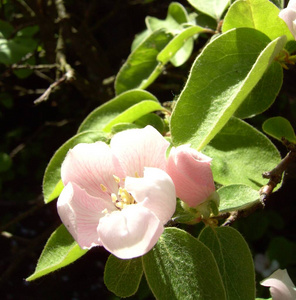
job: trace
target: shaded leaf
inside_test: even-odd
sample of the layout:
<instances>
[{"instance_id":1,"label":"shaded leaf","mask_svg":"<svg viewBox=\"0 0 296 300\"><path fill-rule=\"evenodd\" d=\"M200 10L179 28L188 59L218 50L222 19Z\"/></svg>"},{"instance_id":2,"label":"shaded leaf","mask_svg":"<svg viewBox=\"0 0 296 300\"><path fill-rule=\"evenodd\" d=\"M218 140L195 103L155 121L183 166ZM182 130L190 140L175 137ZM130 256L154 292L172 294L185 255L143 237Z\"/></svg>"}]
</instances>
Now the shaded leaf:
<instances>
[{"instance_id":1,"label":"shaded leaf","mask_svg":"<svg viewBox=\"0 0 296 300\"><path fill-rule=\"evenodd\" d=\"M128 297L134 295L137 291L142 277L143 271L142 262L141 258L125 259L127 260L120 259L110 254L105 266L104 277L104 282L107 288L116 295L123 298Z\"/></svg>"},{"instance_id":2,"label":"shaded leaf","mask_svg":"<svg viewBox=\"0 0 296 300\"><path fill-rule=\"evenodd\" d=\"M255 273L252 256L248 246L246 242L240 233L232 227L223 227L215 228L207 227L199 234L199 241L203 242L212 252L216 260L224 285L226 293L226 299L231 300L253 300L255 297L256 288L255 281Z\"/></svg>"}]
</instances>

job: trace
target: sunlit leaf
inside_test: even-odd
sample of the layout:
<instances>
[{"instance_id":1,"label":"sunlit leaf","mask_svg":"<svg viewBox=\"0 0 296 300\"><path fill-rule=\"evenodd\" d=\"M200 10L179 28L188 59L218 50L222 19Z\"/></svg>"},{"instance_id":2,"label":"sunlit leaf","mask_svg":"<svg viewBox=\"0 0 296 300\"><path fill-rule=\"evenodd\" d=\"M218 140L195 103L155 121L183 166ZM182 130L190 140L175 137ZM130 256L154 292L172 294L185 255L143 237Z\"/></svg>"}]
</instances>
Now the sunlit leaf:
<instances>
[{"instance_id":1,"label":"sunlit leaf","mask_svg":"<svg viewBox=\"0 0 296 300\"><path fill-rule=\"evenodd\" d=\"M42 253L39 259L34 273L25 280L31 281L64 267L75 261L86 253L87 251L80 248L76 241L75 242L73 238L67 230L64 225L61 225L50 237L46 244Z\"/></svg>"},{"instance_id":2,"label":"sunlit leaf","mask_svg":"<svg viewBox=\"0 0 296 300\"><path fill-rule=\"evenodd\" d=\"M143 263L144 271L148 284L152 291L156 299L167 300L185 300L221 300L226 299L225 292L215 259L210 250L204 244L193 237L185 231L175 228L166 228L155 247L143 257Z\"/></svg>"},{"instance_id":3,"label":"sunlit leaf","mask_svg":"<svg viewBox=\"0 0 296 300\"><path fill-rule=\"evenodd\" d=\"M295 132L291 124L288 120L284 118L279 116L280 117L273 117L269 119L264 122L262 127L264 131L265 132L271 136L281 141L283 137L292 143L296 143L296 139Z\"/></svg>"}]
</instances>

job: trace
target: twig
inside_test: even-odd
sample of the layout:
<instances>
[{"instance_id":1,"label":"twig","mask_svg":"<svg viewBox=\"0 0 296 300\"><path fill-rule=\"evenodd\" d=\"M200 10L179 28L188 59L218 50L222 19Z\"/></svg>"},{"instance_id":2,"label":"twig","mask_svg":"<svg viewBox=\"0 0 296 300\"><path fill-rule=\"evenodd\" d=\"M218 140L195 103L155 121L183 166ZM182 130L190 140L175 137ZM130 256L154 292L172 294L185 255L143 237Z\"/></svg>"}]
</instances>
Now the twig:
<instances>
[{"instance_id":1,"label":"twig","mask_svg":"<svg viewBox=\"0 0 296 300\"><path fill-rule=\"evenodd\" d=\"M264 207L266 199L272 194L272 193L274 189L281 181L284 172L288 167L296 158L296 151L291 150L281 162L272 170L268 172L263 173L263 177L269 179L268 183L260 189L260 201Z\"/></svg>"},{"instance_id":2,"label":"twig","mask_svg":"<svg viewBox=\"0 0 296 300\"><path fill-rule=\"evenodd\" d=\"M56 68L59 66L56 64L46 64L36 65L24 64L22 65L14 64L10 67L13 69L17 69L18 70L22 69L37 70L47 70Z\"/></svg>"},{"instance_id":3,"label":"twig","mask_svg":"<svg viewBox=\"0 0 296 300\"><path fill-rule=\"evenodd\" d=\"M73 75L67 72L59 79L50 85L44 93L38 98L34 101L34 104L38 104L42 102L47 100L54 88L55 88L65 81L66 81L73 78Z\"/></svg>"},{"instance_id":4,"label":"twig","mask_svg":"<svg viewBox=\"0 0 296 300\"><path fill-rule=\"evenodd\" d=\"M275 188L281 181L284 173L288 167L296 158L296 146L290 143L283 138L283 142L290 151L288 153L275 168L268 172L265 172L261 175L265 178L269 179L268 183L261 188L259 192L260 196L260 201L255 204L249 208L244 210L238 210L231 212L227 215L223 215L228 218L226 220L221 226L228 226L235 222L239 217L245 217L249 215L259 208L264 208L267 200L270 196ZM220 219L221 215L216 218Z\"/></svg>"}]
</instances>

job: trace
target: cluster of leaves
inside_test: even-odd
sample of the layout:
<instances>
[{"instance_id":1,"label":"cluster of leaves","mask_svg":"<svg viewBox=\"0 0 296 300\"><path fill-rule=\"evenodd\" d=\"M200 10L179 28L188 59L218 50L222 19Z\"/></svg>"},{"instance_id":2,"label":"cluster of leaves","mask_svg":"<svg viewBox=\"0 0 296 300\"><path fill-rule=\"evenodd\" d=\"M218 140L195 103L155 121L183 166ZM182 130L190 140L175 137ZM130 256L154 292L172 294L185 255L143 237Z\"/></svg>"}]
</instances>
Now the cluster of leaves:
<instances>
[{"instance_id":1,"label":"cluster of leaves","mask_svg":"<svg viewBox=\"0 0 296 300\"><path fill-rule=\"evenodd\" d=\"M288 62L283 59L296 49L294 39L287 26L278 16L282 3L276 3L279 7L267 0L238 0L231 4L229 0L190 0L192 13L188 14L185 8L179 3L170 3L165 21L150 16L146 18L147 29L135 38L130 55L116 76L115 85L116 97L92 111L81 124L76 135L70 139L55 153L45 172L43 184L44 199L47 204L58 197L64 187L60 179L60 167L68 150L80 142L91 143L99 140L107 142L114 133L131 128L141 128L151 124L162 133L171 132L171 142L174 146L188 144L213 158L212 168L215 181L220 187L218 191L221 201L219 212L224 213L248 208L259 202L259 189L268 182L262 176L263 172L273 169L281 160L278 150L264 134L250 125L244 120L265 112L273 103L283 84L283 67ZM255 299L255 282L253 262L249 249L240 233L232 228L221 227L215 228L206 226L196 238L181 229L167 228L157 244L150 252L141 258L121 261L111 255L105 267L105 282L108 288L118 296L127 297L136 293L143 273L155 297L159 299L224 299ZM164 71L169 64L179 68L193 56L195 42L207 36L208 41L193 63L187 81L176 102L172 104L173 110L171 115L155 96L146 90ZM33 280L69 264L85 254L69 234L62 224L50 237L40 258L35 272L26 280ZM293 144L296 139L295 134L289 122L281 116L267 120L263 125L263 131L280 140L283 136ZM22 49L14 46L21 37L29 41L35 29L28 30L6 43L5 38L12 34L9 25L2 34L11 56L0 57L6 65L16 62L31 48L19 53ZM177 210L175 220L183 213ZM223 18L221 32L214 30L220 27ZM28 43L32 47L37 44ZM265 19L269 20L267 27Z\"/></svg>"}]
</instances>

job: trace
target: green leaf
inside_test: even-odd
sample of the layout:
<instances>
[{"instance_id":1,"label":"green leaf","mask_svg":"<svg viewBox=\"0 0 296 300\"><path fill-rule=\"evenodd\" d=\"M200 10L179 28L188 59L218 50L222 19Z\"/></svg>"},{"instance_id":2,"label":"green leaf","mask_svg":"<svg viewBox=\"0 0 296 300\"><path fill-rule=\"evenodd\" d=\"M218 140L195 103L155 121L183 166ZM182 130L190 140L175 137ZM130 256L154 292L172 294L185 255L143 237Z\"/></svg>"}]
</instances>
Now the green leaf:
<instances>
[{"instance_id":1,"label":"green leaf","mask_svg":"<svg viewBox=\"0 0 296 300\"><path fill-rule=\"evenodd\" d=\"M217 190L220 197L220 201L219 212L225 212L243 209L247 208L253 205L254 203L259 202L259 191L255 190L248 186L240 184L235 184L231 185L225 186Z\"/></svg>"},{"instance_id":2,"label":"green leaf","mask_svg":"<svg viewBox=\"0 0 296 300\"><path fill-rule=\"evenodd\" d=\"M155 31L161 29L165 29L170 32L174 32L179 29L180 29L180 25L183 23L187 23L188 21L188 16L186 11L184 7L180 4L176 2L172 2L169 6L167 16L165 20L161 20L157 18L148 16L147 18L146 16L146 24L147 28L151 31Z\"/></svg>"},{"instance_id":3,"label":"green leaf","mask_svg":"<svg viewBox=\"0 0 296 300\"><path fill-rule=\"evenodd\" d=\"M43 182L43 191L44 199L45 203L48 203L54 199L59 196L63 188L63 185L61 181L61 166L64 159L69 149L73 148L76 145L80 143L92 143L98 141L107 141L105 134L99 131L86 131L76 135L63 144L56 152L51 159L45 171Z\"/></svg>"},{"instance_id":4,"label":"green leaf","mask_svg":"<svg viewBox=\"0 0 296 300\"><path fill-rule=\"evenodd\" d=\"M9 155L9 154L2 152L0 152L0 173L9 170L12 164L12 160Z\"/></svg>"},{"instance_id":5,"label":"green leaf","mask_svg":"<svg viewBox=\"0 0 296 300\"><path fill-rule=\"evenodd\" d=\"M280 141L282 141L282 137L283 137L292 143L296 143L296 138L294 130L292 126L288 120L284 118L279 116L280 117L274 117L270 118L264 122L262 127L264 132L275 138Z\"/></svg>"},{"instance_id":6,"label":"green leaf","mask_svg":"<svg viewBox=\"0 0 296 300\"><path fill-rule=\"evenodd\" d=\"M148 92L143 90L139 90L135 89L136 90L131 90L123 93L111 100L104 104L100 106L89 114L79 127L78 132L82 132L88 130L103 130L104 127L123 112L130 107L144 100L152 100L157 102L157 99L152 94Z\"/></svg>"},{"instance_id":7,"label":"green leaf","mask_svg":"<svg viewBox=\"0 0 296 300\"><path fill-rule=\"evenodd\" d=\"M227 32L217 38L206 46L201 54L194 63L187 82L177 102L171 118L171 131L173 143L177 145L188 143L200 150L216 135L227 122L261 78L265 71L282 48L285 43L285 38L284 36L269 43L269 39L263 34L256 30L248 28L239 28Z\"/></svg>"},{"instance_id":8,"label":"green leaf","mask_svg":"<svg viewBox=\"0 0 296 300\"><path fill-rule=\"evenodd\" d=\"M149 113L137 119L134 123L142 128L146 127L147 125L151 125L161 133L164 133L165 131L165 127L164 120L160 117L154 113Z\"/></svg>"},{"instance_id":9,"label":"green leaf","mask_svg":"<svg viewBox=\"0 0 296 300\"><path fill-rule=\"evenodd\" d=\"M156 299L167 300L179 299L194 300L221 300L225 299L225 293L218 268L214 258L210 250L200 242L185 231L175 228L166 228L155 247L143 257L143 263L144 271L148 284Z\"/></svg>"},{"instance_id":10,"label":"green leaf","mask_svg":"<svg viewBox=\"0 0 296 300\"><path fill-rule=\"evenodd\" d=\"M151 112L158 110L163 110L163 108L158 102L151 100L144 100L130 107L116 117L106 125L103 129L103 131L108 132L110 132L113 126L120 123L125 122L133 122L144 115Z\"/></svg>"},{"instance_id":11,"label":"green leaf","mask_svg":"<svg viewBox=\"0 0 296 300\"><path fill-rule=\"evenodd\" d=\"M263 76L251 92L246 98L237 110L234 115L239 118L249 118L261 113L268 109L272 105L276 98L281 88L283 80L283 69L278 62L274 61L271 65L266 71Z\"/></svg>"},{"instance_id":12,"label":"green leaf","mask_svg":"<svg viewBox=\"0 0 296 300\"><path fill-rule=\"evenodd\" d=\"M222 28L222 32L225 32L229 30L234 28L245 27L257 29L265 34L272 40L284 35L286 36L288 41L294 40L294 38L285 22L278 16L280 11L273 3L268 0L238 0L232 5L225 16Z\"/></svg>"},{"instance_id":13,"label":"green leaf","mask_svg":"<svg viewBox=\"0 0 296 300\"><path fill-rule=\"evenodd\" d=\"M276 148L266 136L242 120L235 118L231 118L227 124L203 151L205 154L213 158L212 163L212 169L215 181L223 185L240 184L244 184L249 186L256 190L267 183L267 179L262 178L262 173L273 169L281 160L280 154Z\"/></svg>"},{"instance_id":14,"label":"green leaf","mask_svg":"<svg viewBox=\"0 0 296 300\"><path fill-rule=\"evenodd\" d=\"M25 55L35 50L38 44L37 40L32 37L35 33L39 30L37 26L33 26L25 28L17 32L15 36L11 38L12 32L10 32L10 26L5 26L2 32L2 27L0 30L0 63L7 64L11 64L19 62ZM3 20L2 23L3 26Z\"/></svg>"},{"instance_id":15,"label":"green leaf","mask_svg":"<svg viewBox=\"0 0 296 300\"><path fill-rule=\"evenodd\" d=\"M203 13L208 15L217 20L221 20L220 19L223 13L230 4L231 0L206 0L208 1L200 0L188 0L189 3L195 8L199 11Z\"/></svg>"},{"instance_id":16,"label":"green leaf","mask_svg":"<svg viewBox=\"0 0 296 300\"><path fill-rule=\"evenodd\" d=\"M118 258L110 254L105 266L104 277L104 282L107 288L112 292L119 297L129 297L133 295L137 292L142 277L143 271L142 262L141 258L137 258L124 260Z\"/></svg>"},{"instance_id":17,"label":"green leaf","mask_svg":"<svg viewBox=\"0 0 296 300\"><path fill-rule=\"evenodd\" d=\"M179 66L183 64L187 60L191 54L193 47L193 40L191 37L198 33L203 32L204 28L197 26L190 26L174 37L161 52L157 55L157 60L165 64L171 60L174 66Z\"/></svg>"},{"instance_id":18,"label":"green leaf","mask_svg":"<svg viewBox=\"0 0 296 300\"><path fill-rule=\"evenodd\" d=\"M125 63L120 70L116 78L115 85L116 94L120 94L125 91L137 88L144 89L150 85L161 73L163 69L163 65L157 61L156 57L172 38L172 34L168 33L165 30L161 29L151 33L130 55Z\"/></svg>"},{"instance_id":19,"label":"green leaf","mask_svg":"<svg viewBox=\"0 0 296 300\"><path fill-rule=\"evenodd\" d=\"M215 228L207 227L199 234L199 240L207 246L212 252L217 262L224 285L226 293L226 299L231 300L253 300L255 297L256 288L255 283L255 273L252 256L247 243L239 232L233 228L229 227L223 227Z\"/></svg>"},{"instance_id":20,"label":"green leaf","mask_svg":"<svg viewBox=\"0 0 296 300\"><path fill-rule=\"evenodd\" d=\"M80 248L69 232L67 230L64 225L60 225L57 229L50 237L46 244L42 253L39 259L34 273L25 280L31 281L50 273L70 264L75 261L86 253L87 251Z\"/></svg>"}]
</instances>

